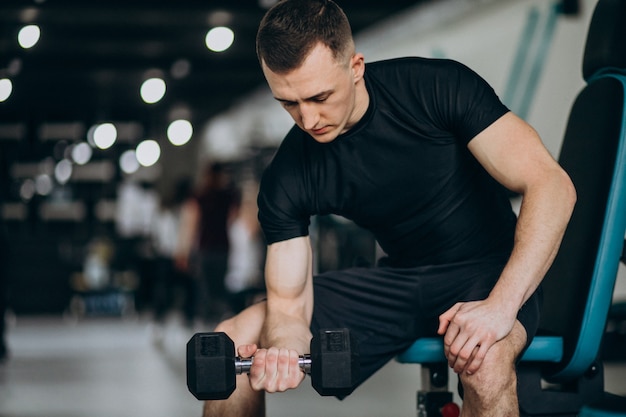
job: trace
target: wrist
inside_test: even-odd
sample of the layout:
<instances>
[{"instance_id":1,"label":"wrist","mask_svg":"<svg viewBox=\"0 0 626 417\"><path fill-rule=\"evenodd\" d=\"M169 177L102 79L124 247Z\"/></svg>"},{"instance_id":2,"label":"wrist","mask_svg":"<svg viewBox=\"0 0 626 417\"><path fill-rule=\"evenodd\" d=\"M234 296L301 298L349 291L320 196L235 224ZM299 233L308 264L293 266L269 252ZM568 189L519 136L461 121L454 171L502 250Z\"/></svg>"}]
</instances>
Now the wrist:
<instances>
[{"instance_id":1,"label":"wrist","mask_svg":"<svg viewBox=\"0 0 626 417\"><path fill-rule=\"evenodd\" d=\"M509 292L501 291L497 288L494 288L487 299L495 308L503 313L508 318L515 319L523 304L523 296L515 292Z\"/></svg>"}]
</instances>

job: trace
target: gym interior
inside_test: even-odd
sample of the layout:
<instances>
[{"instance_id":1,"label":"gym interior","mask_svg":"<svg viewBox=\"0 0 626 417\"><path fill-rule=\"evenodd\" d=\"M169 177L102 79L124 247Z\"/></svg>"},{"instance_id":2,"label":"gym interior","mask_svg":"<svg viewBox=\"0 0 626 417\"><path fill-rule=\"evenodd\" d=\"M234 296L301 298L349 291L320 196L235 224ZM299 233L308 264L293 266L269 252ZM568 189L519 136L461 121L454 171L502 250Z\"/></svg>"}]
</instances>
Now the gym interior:
<instances>
[{"instance_id":1,"label":"gym interior","mask_svg":"<svg viewBox=\"0 0 626 417\"><path fill-rule=\"evenodd\" d=\"M2 221L2 277L5 351L0 364L0 417L200 416L203 404L187 389L187 343L196 332L211 332L216 323L236 309L225 301L217 313L204 317L188 315L188 304L196 301L179 282L167 287L166 306L155 278L161 266L156 219L164 200L171 201L181 180L200 185L207 161L220 161L241 193L241 201L252 201L261 174L292 122L276 102L265 85L254 52L254 30L271 1L255 0L236 2L158 1L143 5L114 0L103 7L71 0L4 0L0 6L0 214ZM595 8L601 0L419 0L391 2L337 0L353 23L357 48L370 61L406 55L455 59L471 67L492 85L504 103L536 129L555 159L561 150L573 103L587 84L582 69L586 43ZM319 396L307 381L296 390L266 396L268 416L418 416L417 392L427 388L422 362L406 363L394 360L344 400ZM603 391L626 398L626 269L620 261L603 318L587 325L601 327L596 367L601 362ZM371 236L342 217L322 216L313 219L310 231L316 255L314 268L318 271L374 262L382 253ZM262 279L225 284L247 304L263 297ZM231 26L235 32L230 50L210 45L209 28ZM621 402L607 411L586 410L584 416L626 416ZM462 403L452 371L447 386L457 404ZM262 271L262 252L255 252L257 273ZM149 97L150 89L145 81L155 80L156 98ZM173 241L172 229L158 229ZM519 198L511 195L512 206L519 208ZM159 95L159 80L168 82Z\"/></svg>"}]
</instances>

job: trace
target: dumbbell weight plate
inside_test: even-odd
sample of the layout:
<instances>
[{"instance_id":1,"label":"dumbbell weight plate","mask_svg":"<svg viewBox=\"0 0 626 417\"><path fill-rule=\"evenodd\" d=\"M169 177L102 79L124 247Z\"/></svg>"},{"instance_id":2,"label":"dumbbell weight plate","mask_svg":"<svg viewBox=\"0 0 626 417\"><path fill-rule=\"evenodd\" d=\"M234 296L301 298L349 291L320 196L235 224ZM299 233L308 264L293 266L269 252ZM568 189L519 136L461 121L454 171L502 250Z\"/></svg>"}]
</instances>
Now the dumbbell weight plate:
<instances>
[{"instance_id":1,"label":"dumbbell weight plate","mask_svg":"<svg viewBox=\"0 0 626 417\"><path fill-rule=\"evenodd\" d=\"M218 400L228 398L236 388L235 356L235 349L233 341L224 333L218 332L216 333L203 333L195 335L187 344L187 383L189 390L198 400Z\"/></svg>"},{"instance_id":2,"label":"dumbbell weight plate","mask_svg":"<svg viewBox=\"0 0 626 417\"><path fill-rule=\"evenodd\" d=\"M356 339L348 329L335 329L331 330L323 330L311 340L311 382L314 389L322 396L333 396L344 397L350 394L355 388L359 380L359 353Z\"/></svg>"}]
</instances>

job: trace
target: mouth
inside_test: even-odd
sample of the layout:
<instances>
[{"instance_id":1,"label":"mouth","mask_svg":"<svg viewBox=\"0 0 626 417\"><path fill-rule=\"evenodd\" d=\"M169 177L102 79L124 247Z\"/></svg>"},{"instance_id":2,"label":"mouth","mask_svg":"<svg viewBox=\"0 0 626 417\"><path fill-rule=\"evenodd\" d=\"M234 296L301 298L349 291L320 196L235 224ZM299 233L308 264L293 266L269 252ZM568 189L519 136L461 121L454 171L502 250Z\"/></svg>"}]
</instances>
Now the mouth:
<instances>
[{"instance_id":1,"label":"mouth","mask_svg":"<svg viewBox=\"0 0 626 417\"><path fill-rule=\"evenodd\" d=\"M322 135L326 133L330 130L330 126L326 126L321 128L316 129L312 129L309 131L315 135Z\"/></svg>"}]
</instances>

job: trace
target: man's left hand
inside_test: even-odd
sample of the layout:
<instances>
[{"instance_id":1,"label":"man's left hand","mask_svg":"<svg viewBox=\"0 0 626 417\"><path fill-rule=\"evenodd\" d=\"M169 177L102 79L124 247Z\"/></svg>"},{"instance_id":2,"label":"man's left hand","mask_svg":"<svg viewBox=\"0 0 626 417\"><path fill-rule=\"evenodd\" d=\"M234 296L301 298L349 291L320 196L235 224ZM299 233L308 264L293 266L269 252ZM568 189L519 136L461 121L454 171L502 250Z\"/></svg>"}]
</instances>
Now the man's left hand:
<instances>
[{"instance_id":1,"label":"man's left hand","mask_svg":"<svg viewBox=\"0 0 626 417\"><path fill-rule=\"evenodd\" d=\"M511 331L516 317L509 317L502 307L486 300L481 301L461 302L456 304L440 316L438 334L444 335L444 351L450 367L458 374L465 372L471 375L478 370L491 346L508 335Z\"/></svg>"}]
</instances>

